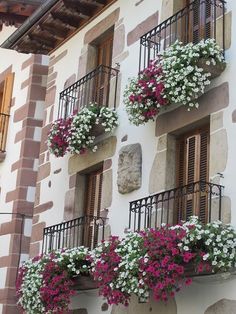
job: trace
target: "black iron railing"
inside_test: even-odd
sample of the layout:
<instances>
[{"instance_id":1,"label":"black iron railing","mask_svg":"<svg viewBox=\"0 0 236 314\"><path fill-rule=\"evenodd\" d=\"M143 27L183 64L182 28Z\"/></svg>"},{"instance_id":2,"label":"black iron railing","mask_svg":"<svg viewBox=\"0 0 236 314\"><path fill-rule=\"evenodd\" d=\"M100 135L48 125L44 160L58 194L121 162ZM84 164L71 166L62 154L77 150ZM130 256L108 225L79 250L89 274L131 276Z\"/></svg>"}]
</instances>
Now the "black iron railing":
<instances>
[{"instance_id":1,"label":"black iron railing","mask_svg":"<svg viewBox=\"0 0 236 314\"><path fill-rule=\"evenodd\" d=\"M0 152L5 152L6 150L6 144L8 128L10 114L0 113Z\"/></svg>"},{"instance_id":2,"label":"black iron railing","mask_svg":"<svg viewBox=\"0 0 236 314\"><path fill-rule=\"evenodd\" d=\"M103 107L102 106L115 108L116 106L117 87L119 70L107 66L101 65L94 70L60 93L60 97L58 114L58 118L64 118L77 112L81 109L85 107L89 106L90 103L96 103L99 107Z\"/></svg>"},{"instance_id":3,"label":"black iron railing","mask_svg":"<svg viewBox=\"0 0 236 314\"><path fill-rule=\"evenodd\" d=\"M178 188L176 188L130 202L129 219L129 228L135 231L139 231L146 228L155 228L160 227L163 222L171 225L176 224L182 220L186 221L191 216L198 216L200 220L204 223L210 222L214 220L221 220L222 216L222 204L223 186L202 181L198 181Z\"/></svg>"},{"instance_id":4,"label":"black iron railing","mask_svg":"<svg viewBox=\"0 0 236 314\"><path fill-rule=\"evenodd\" d=\"M55 250L65 248L73 248L83 246L93 249L97 245L99 241L104 240L105 223L106 219L101 217L93 216L84 216L65 222L48 227L44 228L43 239L43 243L42 252L45 253Z\"/></svg>"},{"instance_id":5,"label":"black iron railing","mask_svg":"<svg viewBox=\"0 0 236 314\"><path fill-rule=\"evenodd\" d=\"M224 51L225 47L225 0L194 0L187 6L145 34L140 39L140 48L139 71L147 67L150 61L154 59L160 51L161 52L178 40L186 44L190 42L197 43L202 39L213 38L217 41Z\"/></svg>"}]
</instances>

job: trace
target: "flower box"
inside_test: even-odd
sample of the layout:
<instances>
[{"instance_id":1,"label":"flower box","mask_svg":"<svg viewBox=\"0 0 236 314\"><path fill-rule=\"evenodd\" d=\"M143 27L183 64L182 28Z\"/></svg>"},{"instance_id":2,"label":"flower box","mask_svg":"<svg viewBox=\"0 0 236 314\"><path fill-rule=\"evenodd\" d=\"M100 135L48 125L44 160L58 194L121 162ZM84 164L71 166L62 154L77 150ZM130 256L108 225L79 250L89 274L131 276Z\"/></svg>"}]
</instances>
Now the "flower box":
<instances>
[{"instance_id":1,"label":"flower box","mask_svg":"<svg viewBox=\"0 0 236 314\"><path fill-rule=\"evenodd\" d=\"M196 267L196 265L194 265L191 263L190 263L184 267L184 273L186 277L190 278L198 276L212 275L213 273L209 271L205 270L201 271L202 272L197 272Z\"/></svg>"},{"instance_id":2,"label":"flower box","mask_svg":"<svg viewBox=\"0 0 236 314\"><path fill-rule=\"evenodd\" d=\"M222 271L220 271L216 273L210 273L198 274L192 277L194 282L206 284L206 283L211 284L217 284L222 283L226 281L233 280L235 279L236 271L235 267L231 269L224 272Z\"/></svg>"},{"instance_id":3,"label":"flower box","mask_svg":"<svg viewBox=\"0 0 236 314\"><path fill-rule=\"evenodd\" d=\"M211 77L209 78L213 79L221 75L221 73L225 70L226 66L226 64L225 62L214 64L216 65L211 64L209 59L205 58L201 58L197 61L196 65L200 68L202 68L204 73L210 73L211 75Z\"/></svg>"},{"instance_id":4,"label":"flower box","mask_svg":"<svg viewBox=\"0 0 236 314\"><path fill-rule=\"evenodd\" d=\"M88 275L82 274L84 275L78 275L80 276L76 277L75 282L74 289L79 291L88 290L97 289L98 287L98 285L96 281L94 281L93 277L91 275L87 274Z\"/></svg>"},{"instance_id":5,"label":"flower box","mask_svg":"<svg viewBox=\"0 0 236 314\"><path fill-rule=\"evenodd\" d=\"M93 136L97 137L105 133L105 128L101 123L101 119L98 124L93 125L93 126L90 132L90 135Z\"/></svg>"},{"instance_id":6,"label":"flower box","mask_svg":"<svg viewBox=\"0 0 236 314\"><path fill-rule=\"evenodd\" d=\"M153 60L151 60L147 68L140 72L138 77L131 79L125 89L124 94L124 101L130 122L138 126L156 118L157 115L161 113L163 109L174 104L188 107L189 111L192 107L198 108L198 98L206 92L206 87L210 84L212 79L220 75L224 70L226 66L222 49L217 44L214 39L201 40L198 44L189 43L185 45L177 40L176 42L161 53Z\"/></svg>"},{"instance_id":7,"label":"flower box","mask_svg":"<svg viewBox=\"0 0 236 314\"><path fill-rule=\"evenodd\" d=\"M73 116L66 119L60 119L53 122L52 126L48 135L48 143L49 151L57 157L63 157L66 153L79 154L84 154L89 150L94 152L98 149L94 142L95 138L105 133L112 132L118 125L118 116L115 110L111 109L107 107L99 107L95 104L91 104L87 107L83 108L80 112Z\"/></svg>"}]
</instances>

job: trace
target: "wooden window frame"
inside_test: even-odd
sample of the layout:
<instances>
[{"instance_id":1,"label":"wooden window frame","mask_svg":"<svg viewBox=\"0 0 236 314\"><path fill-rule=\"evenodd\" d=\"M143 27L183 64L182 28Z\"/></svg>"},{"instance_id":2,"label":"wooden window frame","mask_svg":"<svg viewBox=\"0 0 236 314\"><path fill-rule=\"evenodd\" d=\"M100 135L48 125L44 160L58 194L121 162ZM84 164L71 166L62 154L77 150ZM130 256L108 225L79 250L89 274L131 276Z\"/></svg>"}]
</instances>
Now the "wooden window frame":
<instances>
[{"instance_id":1,"label":"wooden window frame","mask_svg":"<svg viewBox=\"0 0 236 314\"><path fill-rule=\"evenodd\" d=\"M179 220L184 219L188 216L188 207L187 203L192 200L191 210L193 215L199 215L203 222L207 222L208 213L207 202L205 210L202 210L204 194L205 193L205 197L207 197L205 192L201 190L197 191L195 190L191 191L191 185L193 182L193 188L196 189L194 183L202 181L209 182L209 165L210 147L209 143L210 139L210 132L209 125L203 127L194 129L193 131L186 133L181 136L177 137L176 148L176 186L180 189L186 185L190 185L189 191L187 187L183 189L183 193L187 193L184 197L180 197L177 201L176 208L174 216L174 220L177 224ZM194 148L194 171L189 173L189 143L185 143L195 137ZM201 178L201 164L203 165L203 169L205 178ZM185 152L181 153L181 145L183 148ZM206 134L207 137L204 143L204 134ZM190 175L194 177L191 181ZM206 163L205 169L203 162ZM201 162L201 158L205 159ZM198 186L201 186L200 182ZM201 147L205 147L204 149Z\"/></svg>"},{"instance_id":2,"label":"wooden window frame","mask_svg":"<svg viewBox=\"0 0 236 314\"><path fill-rule=\"evenodd\" d=\"M83 238L83 245L89 247L95 247L98 241L99 225L96 224L96 217L100 217L101 205L102 190L103 178L103 167L100 167L98 170L92 171L86 174L86 189L85 194L86 196L84 202L84 216L85 222Z\"/></svg>"},{"instance_id":3,"label":"wooden window frame","mask_svg":"<svg viewBox=\"0 0 236 314\"><path fill-rule=\"evenodd\" d=\"M5 153L7 137L9 121L10 112L11 106L13 89L14 81L14 73L8 73L5 78L1 84L2 85L2 89L0 93L0 145L0 151Z\"/></svg>"}]
</instances>

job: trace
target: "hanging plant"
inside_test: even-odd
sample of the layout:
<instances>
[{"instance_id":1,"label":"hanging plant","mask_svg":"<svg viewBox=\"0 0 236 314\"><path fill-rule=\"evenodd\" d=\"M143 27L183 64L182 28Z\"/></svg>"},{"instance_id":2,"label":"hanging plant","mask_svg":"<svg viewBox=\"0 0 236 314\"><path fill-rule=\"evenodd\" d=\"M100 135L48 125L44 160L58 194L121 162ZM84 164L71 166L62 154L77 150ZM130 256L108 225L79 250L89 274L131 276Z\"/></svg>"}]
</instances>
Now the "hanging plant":
<instances>
[{"instance_id":1,"label":"hanging plant","mask_svg":"<svg viewBox=\"0 0 236 314\"><path fill-rule=\"evenodd\" d=\"M236 233L233 227L217 222L209 223L205 225L200 222L197 217L190 217L190 221L171 227L163 225L159 228L146 230L139 233L130 233L123 239L114 236L98 245L94 250L89 251L83 247L67 250L62 250L41 256L25 262L19 271L16 287L19 306L28 314L48 314L55 313L59 314L68 309L71 296L75 294L78 276L85 274L93 277L99 288L99 294L107 299L108 304L122 304L128 307L132 293L143 301L148 301L150 291L155 300L166 302L171 298L181 289L191 284L192 280L189 276L204 272L211 274L233 270L236 266Z\"/></svg>"},{"instance_id":2,"label":"hanging plant","mask_svg":"<svg viewBox=\"0 0 236 314\"><path fill-rule=\"evenodd\" d=\"M236 266L236 233L233 227L217 222L211 223L204 225L199 221L197 217L191 217L190 221L173 227L163 226L158 229L152 229L137 233L130 233L122 240L117 237L113 237L107 242L102 243L99 247L92 252L92 272L94 279L98 281L99 289L100 294L107 299L109 304L122 304L128 306L131 294L135 294L140 300L144 301L148 299L149 293L151 291L155 299L167 302L169 298L174 297L177 292L184 287L192 284L192 279L188 277L197 273L207 272L211 274L221 271L228 271Z\"/></svg>"},{"instance_id":3,"label":"hanging plant","mask_svg":"<svg viewBox=\"0 0 236 314\"><path fill-rule=\"evenodd\" d=\"M165 91L165 98L167 98L170 103L175 103L183 105L189 108L196 107L197 109L199 105L196 99L205 92L205 88L210 84L210 79L212 78L211 69L221 64L222 70L225 68L225 64L222 50L216 43L214 39L201 40L198 44L191 43L184 45L178 41L164 51L161 57L160 65L163 71Z\"/></svg>"},{"instance_id":4,"label":"hanging plant","mask_svg":"<svg viewBox=\"0 0 236 314\"><path fill-rule=\"evenodd\" d=\"M70 134L72 119L70 116L69 118L65 119L59 119L53 122L49 133L48 136L47 144L49 149L49 152L53 154L57 157L63 157L69 150L69 146L68 139Z\"/></svg>"},{"instance_id":5,"label":"hanging plant","mask_svg":"<svg viewBox=\"0 0 236 314\"><path fill-rule=\"evenodd\" d=\"M226 65L224 59L222 49L216 43L214 39L201 40L198 44L191 43L184 45L178 41L168 48L154 60L150 62L149 66L141 72L138 78L131 79L124 92L124 100L129 119L133 124L138 125L143 124L155 118L164 106L174 104L180 104L188 107L188 109L193 107L198 108L197 98L204 93L206 88L210 83L210 79L216 77L224 70Z\"/></svg>"},{"instance_id":6,"label":"hanging plant","mask_svg":"<svg viewBox=\"0 0 236 314\"><path fill-rule=\"evenodd\" d=\"M168 100L164 98L165 92L164 85L162 79L163 75L161 67L159 66L159 62L160 61L156 60L151 62L149 66L140 73L138 78L131 79L129 83L124 92L124 101L129 118L130 122L137 126L145 123L150 120L154 120L158 113L160 108L168 104Z\"/></svg>"},{"instance_id":7,"label":"hanging plant","mask_svg":"<svg viewBox=\"0 0 236 314\"><path fill-rule=\"evenodd\" d=\"M91 104L88 108L83 108L78 114L74 116L71 125L71 130L69 138L68 137L69 151L72 153L79 154L83 154L90 150L96 153L97 147L94 142L96 137L96 132L93 132L96 126L101 126L104 130L105 134L112 131L118 126L118 117L116 111L106 107L99 107L95 104Z\"/></svg>"},{"instance_id":8,"label":"hanging plant","mask_svg":"<svg viewBox=\"0 0 236 314\"><path fill-rule=\"evenodd\" d=\"M75 154L84 154L89 150L94 152L97 150L97 146L95 144L95 140L97 136L103 133L108 133L113 131L118 125L118 116L115 110L105 107L98 107L97 104L90 104L90 106L84 108L75 115L67 119L61 119L54 122L48 136L48 143L49 151L57 157L63 156L68 152Z\"/></svg>"},{"instance_id":9,"label":"hanging plant","mask_svg":"<svg viewBox=\"0 0 236 314\"><path fill-rule=\"evenodd\" d=\"M75 276L85 273L88 273L90 268L87 259L88 249L81 247L73 249L62 250L39 256L33 259L26 261L20 269L16 284L16 291L18 299L18 306L28 314L49 314L54 313L61 314L68 309L70 298L76 292L74 288L75 280Z\"/></svg>"}]
</instances>

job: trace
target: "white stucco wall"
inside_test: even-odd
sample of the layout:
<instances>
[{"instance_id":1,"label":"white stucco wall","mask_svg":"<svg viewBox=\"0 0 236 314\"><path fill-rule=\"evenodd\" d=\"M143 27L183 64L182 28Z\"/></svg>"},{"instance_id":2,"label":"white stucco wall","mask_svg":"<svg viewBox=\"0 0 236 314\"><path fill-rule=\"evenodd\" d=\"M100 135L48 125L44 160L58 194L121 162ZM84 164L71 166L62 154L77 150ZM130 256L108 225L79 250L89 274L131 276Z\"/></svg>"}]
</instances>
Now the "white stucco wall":
<instances>
[{"instance_id":1,"label":"white stucco wall","mask_svg":"<svg viewBox=\"0 0 236 314\"><path fill-rule=\"evenodd\" d=\"M4 161L0 163L0 185L1 189L0 204L0 212L12 212L12 202L7 203L5 201L7 192L14 190L16 183L16 179L17 171L11 172L11 167L15 162L19 160L21 142L14 143L15 139L15 135L22 129L22 121L15 123L13 121L14 114L16 110L24 104L25 104L27 95L27 89L21 89L21 85L23 81L29 77L29 68L22 71L21 68L23 62L29 58L29 55L23 55L13 51L0 48L0 60L1 58L0 67L0 73L7 69L8 67L12 66L12 70L15 74L14 81L12 98L16 98L15 104L10 111L10 117L8 129L6 148L6 156ZM9 221L12 219L11 215L1 215L1 223ZM8 250L8 245L3 241L3 246Z\"/></svg>"},{"instance_id":2,"label":"white stucco wall","mask_svg":"<svg viewBox=\"0 0 236 314\"><path fill-rule=\"evenodd\" d=\"M4 72L7 69L12 66L12 72L15 74L14 79L13 91L12 98L15 98L14 106L11 107L10 112L10 118L8 128L5 159L0 164L0 186L1 190L0 199L0 224L10 222L14 216L10 215L13 211L13 201L9 202L6 202L6 197L7 193L13 191L16 187L17 175L18 171L12 171L12 165L20 159L20 152L22 143L21 141L15 142L15 138L17 133L23 129L23 120L14 123L14 113L27 102L27 92L28 88L21 89L21 85L29 76L29 66L22 71L22 64L31 57L29 56L31 55L21 54L14 51L0 48L0 73ZM11 234L9 234L0 236L0 258L4 260L10 253L11 241ZM0 33L0 43L10 36L10 34L16 30L14 27L4 27ZM5 289L5 284L7 272L7 268L0 268L0 274L1 282L0 289ZM31 235L32 222L27 221L24 228L24 235L29 236ZM28 190L27 196L29 201L34 201L34 196L35 190L33 188ZM20 258L25 260L29 255ZM2 307L0 307L0 313L2 313ZM10 213L8 214L4 215L1 213ZM42 107L41 103L41 112L43 112ZM34 135L38 137L38 134Z\"/></svg>"},{"instance_id":3,"label":"white stucco wall","mask_svg":"<svg viewBox=\"0 0 236 314\"><path fill-rule=\"evenodd\" d=\"M117 150L112 160L113 182L113 195L112 204L109 210L109 222L112 235L123 235L125 229L128 225L128 216L129 202L148 195L149 177L151 169L157 148L157 139L155 135L155 123L150 122L144 126L136 127L131 125L128 120L121 97L120 104L118 110L120 125L114 133L117 137ZM156 11L161 11L161 1L145 0L139 6L135 6L135 1L119 0L107 10L52 54L56 56L67 49L67 55L54 65L54 71L59 73L56 80L56 90L57 100L54 109L54 116L56 120L59 94L64 88L64 83L72 74L77 73L79 57L83 46L83 40L85 33L117 8L120 7L120 18L123 18L126 35L140 23ZM225 194L231 198L231 205L232 223L236 228L236 197L234 180L236 176L235 157L236 153L235 126L232 122L232 113L235 109L236 99L235 79L236 61L236 38L232 35L232 45L226 52L227 68L219 78L215 79L211 87L217 86L224 82L229 82L230 100L229 106L224 111L224 127L227 131L228 141L228 156L227 165L220 183L225 186ZM51 169L51 176L41 182L41 203L53 201L53 208L40 214L40 222L46 221L47 226L62 222L63 220L65 193L69 188L68 163L69 155L58 159L50 155ZM179 293L176 298L178 314L189 314L191 309L191 314L203 314L207 307L222 298L235 299L236 280L220 284L196 283ZM124 195L118 193L116 181L117 181L118 152L121 146L140 142L142 149L142 187L137 191ZM134 44L125 47L124 51L128 51L129 55L120 65L120 70L122 74L121 95L129 77L137 75L139 50L139 41ZM81 303L76 305L77 299L72 305L87 309L89 314L99 314L101 301L94 296L83 294ZM228 11L232 10L232 33L236 32L236 1L229 0L227 5ZM129 139L121 144L121 138L127 134ZM63 169L56 176L52 174L59 168ZM51 189L47 187L51 180Z\"/></svg>"}]
</instances>

